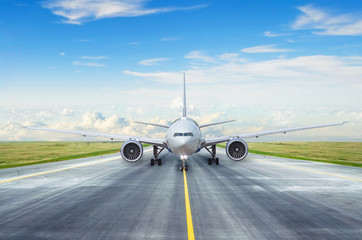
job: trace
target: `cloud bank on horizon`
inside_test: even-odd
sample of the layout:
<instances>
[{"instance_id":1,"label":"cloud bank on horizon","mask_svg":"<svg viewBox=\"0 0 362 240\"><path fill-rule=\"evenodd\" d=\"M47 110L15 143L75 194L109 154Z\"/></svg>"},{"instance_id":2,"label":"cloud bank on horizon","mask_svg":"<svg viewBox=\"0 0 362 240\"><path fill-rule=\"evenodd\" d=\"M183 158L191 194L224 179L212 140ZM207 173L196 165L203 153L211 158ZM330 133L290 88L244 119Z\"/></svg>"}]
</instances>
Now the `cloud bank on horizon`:
<instances>
[{"instance_id":1,"label":"cloud bank on horizon","mask_svg":"<svg viewBox=\"0 0 362 240\"><path fill-rule=\"evenodd\" d=\"M134 124L133 120L151 121L166 123L179 117L178 97L181 93L182 72L186 72L190 113L198 121L204 123L238 118L237 123L213 128L204 133L208 136L250 131L268 130L276 128L350 120L349 124L341 128L318 130L300 134L310 140L339 140L362 141L362 94L362 14L362 3L330 1L328 5L317 1L296 5L292 2L278 1L258 1L254 3L190 1L186 7L184 1L163 2L140 0L48 0L41 3L2 3L3 20L0 24L0 33L5 37L0 41L6 50L0 50L1 59L6 59L0 67L3 76L0 82L0 140L63 140L76 138L61 135L53 136L47 132L35 135L21 127L26 125L108 132L131 135L164 136L162 129ZM34 17L18 21L13 21L13 16L26 18L29 14ZM298 139L299 134L292 134L288 140Z\"/></svg>"}]
</instances>

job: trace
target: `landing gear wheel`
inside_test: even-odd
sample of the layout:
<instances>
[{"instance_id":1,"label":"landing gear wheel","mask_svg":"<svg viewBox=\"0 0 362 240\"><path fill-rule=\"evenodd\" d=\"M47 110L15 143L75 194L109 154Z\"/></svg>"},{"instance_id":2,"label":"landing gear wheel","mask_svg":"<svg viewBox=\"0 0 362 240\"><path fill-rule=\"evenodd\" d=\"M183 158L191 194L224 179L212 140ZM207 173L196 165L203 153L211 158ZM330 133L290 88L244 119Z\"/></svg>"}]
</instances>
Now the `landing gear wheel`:
<instances>
[{"instance_id":1,"label":"landing gear wheel","mask_svg":"<svg viewBox=\"0 0 362 240\"><path fill-rule=\"evenodd\" d=\"M185 171L188 171L188 165L185 165Z\"/></svg>"},{"instance_id":2,"label":"landing gear wheel","mask_svg":"<svg viewBox=\"0 0 362 240\"><path fill-rule=\"evenodd\" d=\"M181 164L180 169L180 171L183 171L183 166Z\"/></svg>"},{"instance_id":3,"label":"landing gear wheel","mask_svg":"<svg viewBox=\"0 0 362 240\"><path fill-rule=\"evenodd\" d=\"M154 145L153 148L153 153L154 157L155 158L151 159L151 166L155 166L154 165L156 162L159 166L163 164L162 163L161 159L158 159L158 155L165 149L163 148L161 148Z\"/></svg>"},{"instance_id":4,"label":"landing gear wheel","mask_svg":"<svg viewBox=\"0 0 362 240\"><path fill-rule=\"evenodd\" d=\"M212 165L213 161L214 163L215 161L216 165L219 165L219 158L216 158L216 145L213 145L209 147L205 147L206 150L211 154L211 158L208 159L208 164L211 165Z\"/></svg>"}]
</instances>

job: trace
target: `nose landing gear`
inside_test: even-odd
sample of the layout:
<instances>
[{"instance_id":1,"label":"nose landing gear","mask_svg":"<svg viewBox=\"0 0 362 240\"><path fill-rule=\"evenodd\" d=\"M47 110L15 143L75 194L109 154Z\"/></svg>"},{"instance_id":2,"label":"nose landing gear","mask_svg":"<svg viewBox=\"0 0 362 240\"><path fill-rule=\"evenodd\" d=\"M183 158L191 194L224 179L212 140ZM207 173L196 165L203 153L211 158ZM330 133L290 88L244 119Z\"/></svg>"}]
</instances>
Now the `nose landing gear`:
<instances>
[{"instance_id":1,"label":"nose landing gear","mask_svg":"<svg viewBox=\"0 0 362 240\"><path fill-rule=\"evenodd\" d=\"M187 156L181 156L181 160L180 171L183 171L185 168L185 171L188 171Z\"/></svg>"},{"instance_id":2,"label":"nose landing gear","mask_svg":"<svg viewBox=\"0 0 362 240\"><path fill-rule=\"evenodd\" d=\"M182 162L182 164L180 166L180 171L183 171L184 168L186 172L187 170L188 172L188 166L186 162Z\"/></svg>"}]
</instances>

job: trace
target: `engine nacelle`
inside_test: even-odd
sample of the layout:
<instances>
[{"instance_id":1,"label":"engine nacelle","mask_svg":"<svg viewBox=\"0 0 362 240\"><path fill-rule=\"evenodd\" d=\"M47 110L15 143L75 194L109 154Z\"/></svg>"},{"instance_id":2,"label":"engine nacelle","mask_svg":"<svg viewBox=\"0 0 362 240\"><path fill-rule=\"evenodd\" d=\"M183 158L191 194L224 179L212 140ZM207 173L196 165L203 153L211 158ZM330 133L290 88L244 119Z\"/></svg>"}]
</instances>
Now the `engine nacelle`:
<instances>
[{"instance_id":1,"label":"engine nacelle","mask_svg":"<svg viewBox=\"0 0 362 240\"><path fill-rule=\"evenodd\" d=\"M235 161L239 161L244 159L247 155L248 153L248 146L246 142L238 138L236 138L229 141L226 146L226 153L229 158Z\"/></svg>"},{"instance_id":2,"label":"engine nacelle","mask_svg":"<svg viewBox=\"0 0 362 240\"><path fill-rule=\"evenodd\" d=\"M143 154L143 148L141 144L138 141L134 140L129 140L125 142L124 142L121 147L120 152L124 160L128 162L135 162L141 159L141 158Z\"/></svg>"}]
</instances>

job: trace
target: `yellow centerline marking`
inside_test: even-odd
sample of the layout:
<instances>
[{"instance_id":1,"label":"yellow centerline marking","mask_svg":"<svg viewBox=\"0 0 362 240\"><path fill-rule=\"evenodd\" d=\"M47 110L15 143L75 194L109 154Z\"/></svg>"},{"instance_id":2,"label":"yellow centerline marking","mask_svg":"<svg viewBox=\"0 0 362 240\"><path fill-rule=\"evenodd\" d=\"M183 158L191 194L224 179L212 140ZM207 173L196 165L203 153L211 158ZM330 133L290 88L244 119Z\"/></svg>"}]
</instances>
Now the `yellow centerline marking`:
<instances>
[{"instance_id":1,"label":"yellow centerline marking","mask_svg":"<svg viewBox=\"0 0 362 240\"><path fill-rule=\"evenodd\" d=\"M189 199L189 195L188 190L187 181L185 169L183 170L184 182L185 200L186 211L187 227L188 236L188 240L193 240L195 239L194 234L192 219L190 203Z\"/></svg>"},{"instance_id":2,"label":"yellow centerline marking","mask_svg":"<svg viewBox=\"0 0 362 240\"><path fill-rule=\"evenodd\" d=\"M326 175L328 175L340 178L351 180L358 181L362 182L362 179L353 178L344 176L342 175L334 174L326 172L310 169L299 167L292 166L284 164L278 163L273 162L264 160L256 159L251 159L253 160L261 162L268 163L272 164L286 167L291 168L307 171L321 174Z\"/></svg>"}]
</instances>

